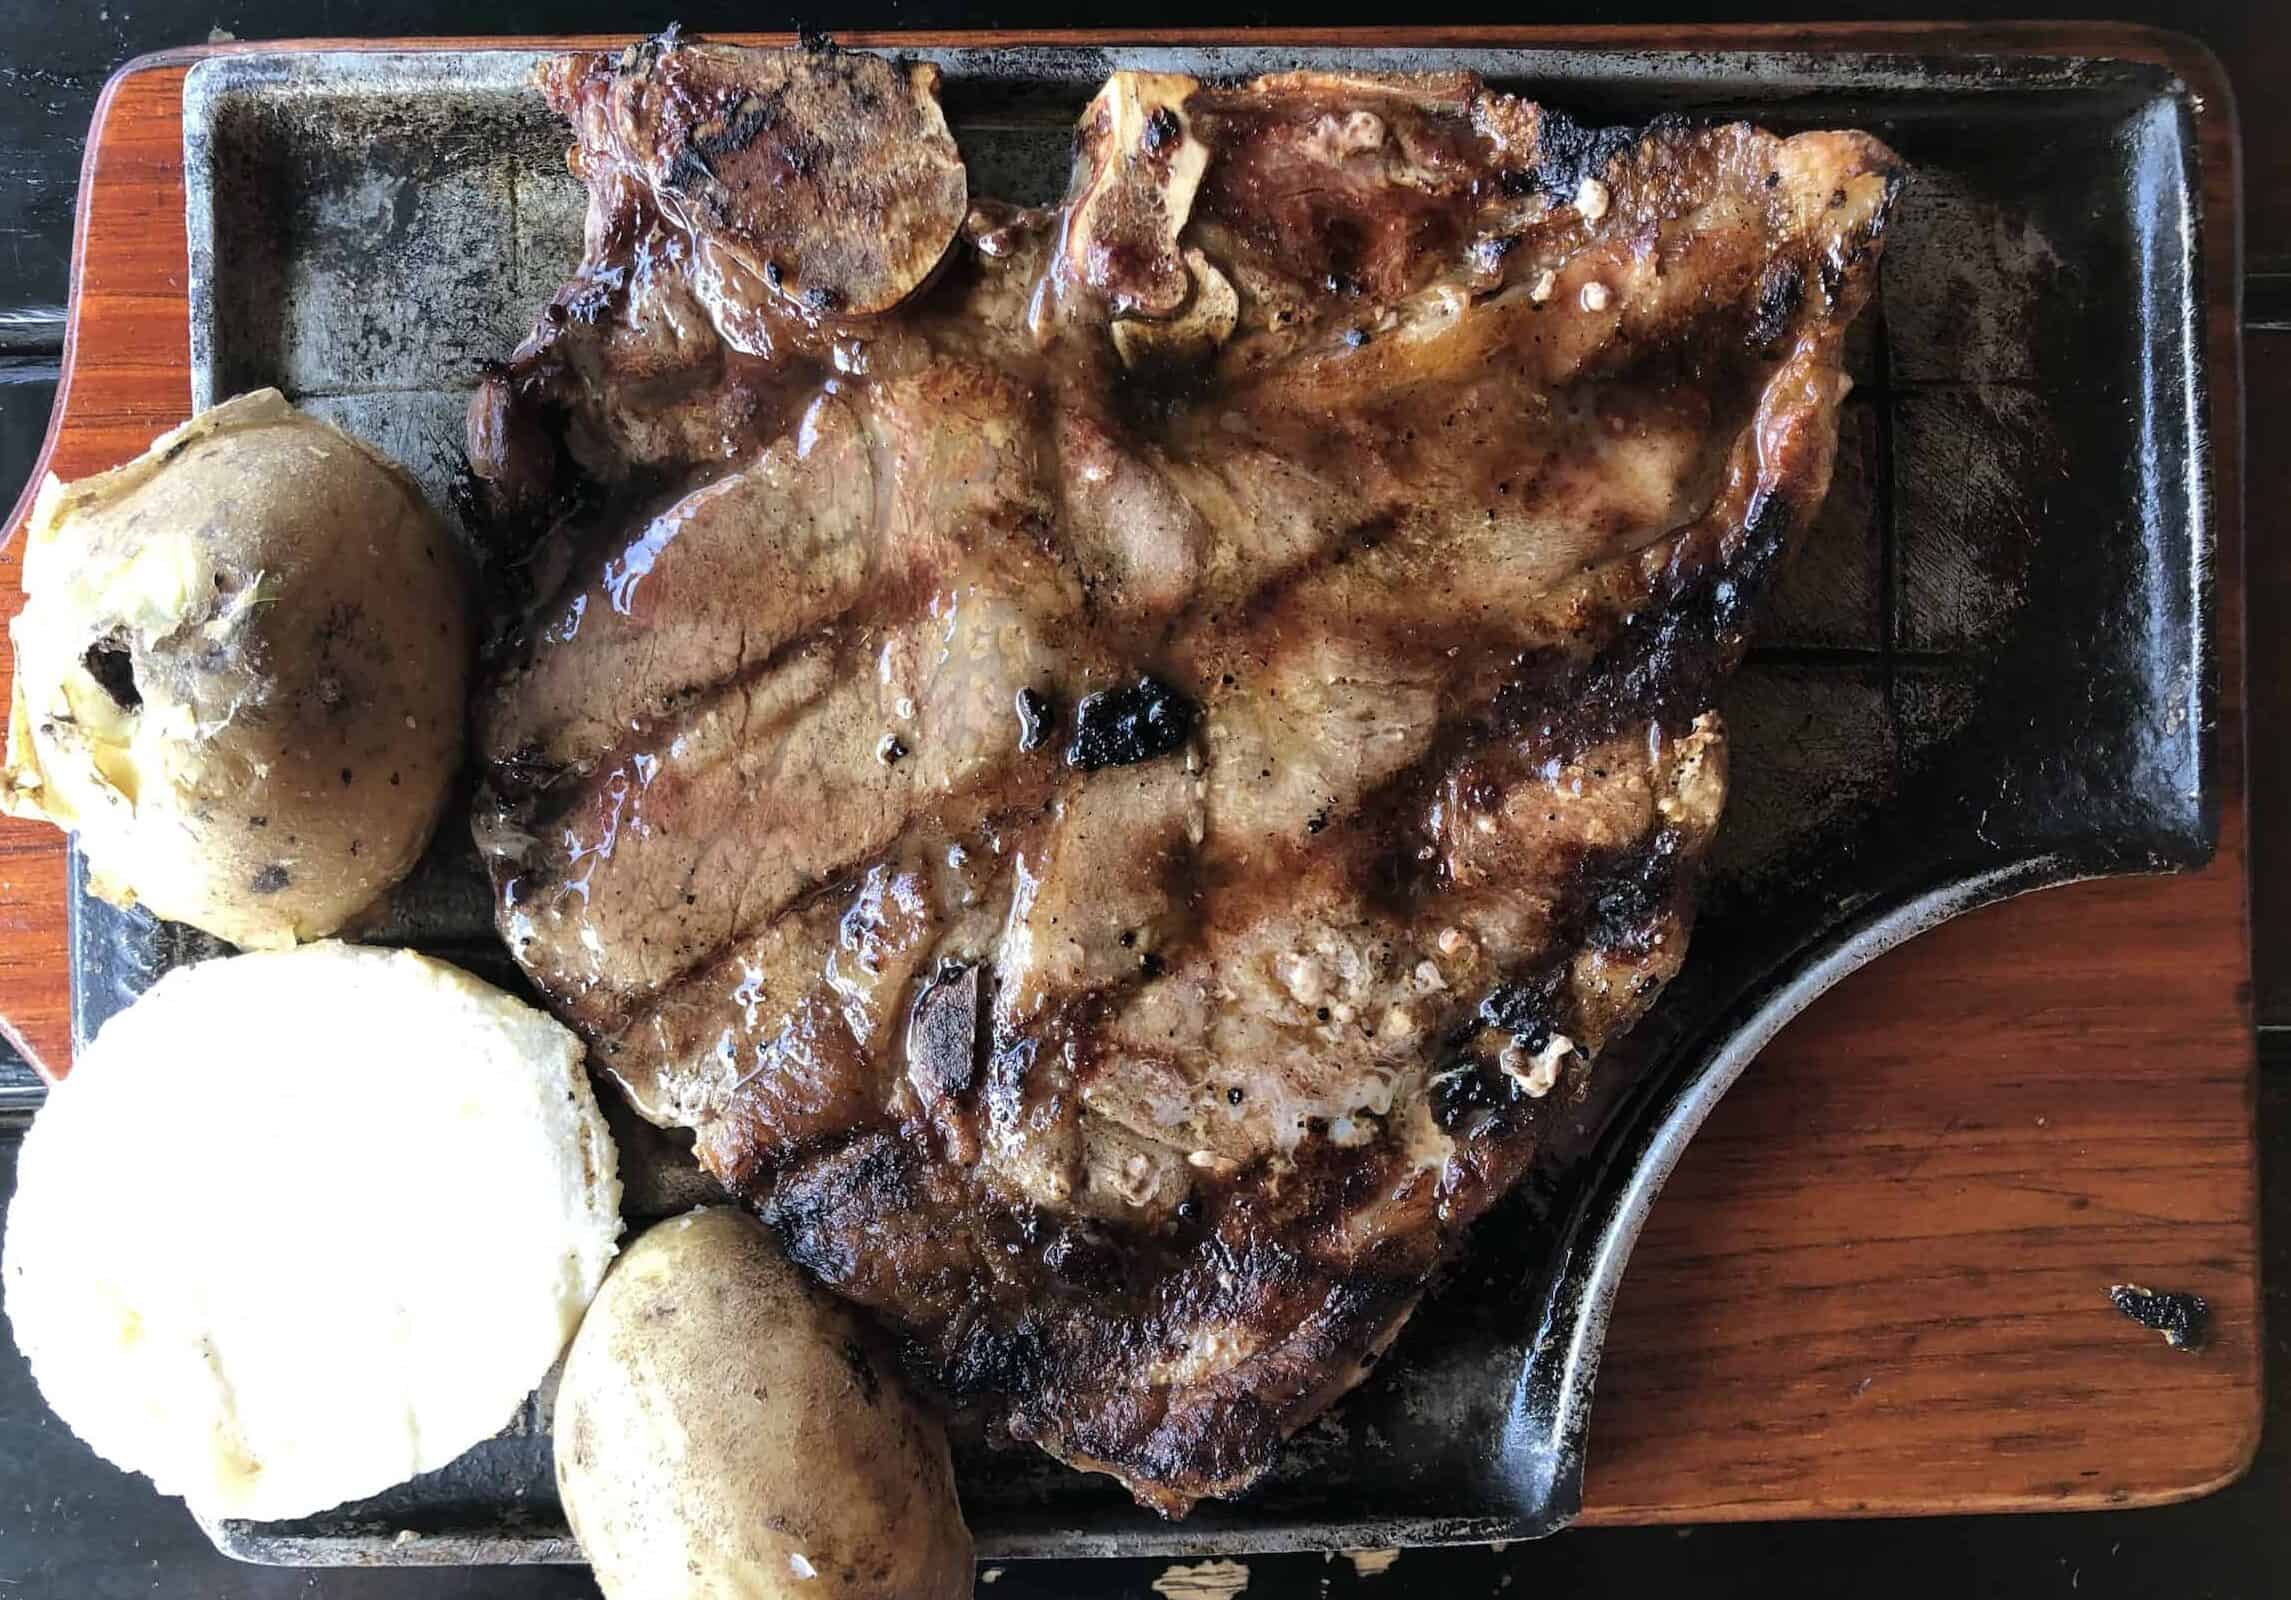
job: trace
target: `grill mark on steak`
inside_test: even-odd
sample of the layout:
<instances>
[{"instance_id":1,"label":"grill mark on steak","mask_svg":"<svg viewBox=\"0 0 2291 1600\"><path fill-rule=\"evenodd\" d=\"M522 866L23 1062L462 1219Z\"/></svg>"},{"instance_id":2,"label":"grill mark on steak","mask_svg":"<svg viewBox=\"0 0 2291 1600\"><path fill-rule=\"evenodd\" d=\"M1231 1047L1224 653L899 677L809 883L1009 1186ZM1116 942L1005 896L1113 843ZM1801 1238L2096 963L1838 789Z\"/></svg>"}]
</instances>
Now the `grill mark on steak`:
<instances>
[{"instance_id":1,"label":"grill mark on steak","mask_svg":"<svg viewBox=\"0 0 2291 1600\"><path fill-rule=\"evenodd\" d=\"M1866 298L1897 170L1861 135L1770 136L1745 127L1588 130L1471 81L1293 74L1230 87L1118 74L1085 112L1073 195L1053 214L972 202L957 228L930 83L858 55L745 53L669 38L621 59L569 56L543 71L592 195L584 264L471 404L472 498L504 552L550 507L587 506L533 548L531 591L554 596L497 655L479 744L489 770L477 813L512 950L648 1117L692 1127L702 1162L773 1221L797 1261L898 1327L947 1392L1166 1512L1248 1487L1288 1435L1357 1380L1684 957L1697 874L1726 786L1714 688L1830 473L1844 328ZM832 108L816 163L794 104Z\"/></svg>"},{"instance_id":2,"label":"grill mark on steak","mask_svg":"<svg viewBox=\"0 0 2291 1600\"><path fill-rule=\"evenodd\" d=\"M847 640L894 619L909 621L927 609L931 575L927 573L902 584L878 588L874 604L864 610L845 612L809 635L794 635L756 666L737 670L709 692L714 697L725 697L751 685L819 640ZM721 954L722 949L747 933L756 920L775 915L787 904L783 896L770 896L746 916L735 920L721 937L691 951L668 972L669 981ZM1263 589L1241 605L1267 611L1281 594L1294 594L1294 586L1316 570L1311 554L1302 565L1272 579L1272 595ZM1072 747L1072 766L1086 770L1105 764L1114 744L1095 739L1081 728ZM608 751L604 770L612 770L612 763L659 736L650 724L643 724ZM823 881L847 875L872 858L867 852L820 865L812 877ZM1181 742L1184 719L1166 723L1162 743L1138 747L1163 755ZM1346 792L1330 791L1325 811L1343 811L1350 799ZM780 714L781 727L819 699L811 696ZM1007 793L1000 796L1004 806L1018 799ZM843 667L836 676L850 676L853 667ZM527 880L527 892L535 892L531 880ZM1354 546L1361 546L1361 539L1353 539ZM540 816L549 816L544 806ZM1450 737L1450 748L1458 741Z\"/></svg>"}]
</instances>

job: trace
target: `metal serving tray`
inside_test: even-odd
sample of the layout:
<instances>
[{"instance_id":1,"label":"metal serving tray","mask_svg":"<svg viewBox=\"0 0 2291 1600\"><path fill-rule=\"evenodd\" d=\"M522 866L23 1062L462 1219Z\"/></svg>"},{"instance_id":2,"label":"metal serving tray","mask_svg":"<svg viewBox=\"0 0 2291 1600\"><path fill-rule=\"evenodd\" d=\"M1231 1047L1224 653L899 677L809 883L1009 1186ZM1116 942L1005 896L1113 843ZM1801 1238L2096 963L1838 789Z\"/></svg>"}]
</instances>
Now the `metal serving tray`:
<instances>
[{"instance_id":1,"label":"metal serving tray","mask_svg":"<svg viewBox=\"0 0 2291 1600\"><path fill-rule=\"evenodd\" d=\"M1955 912L2020 890L2085 875L2180 869L2209 856L2217 823L2207 755L2214 704L2196 162L2190 89L2162 69L2119 62L2015 57L1251 46L1193 49L1030 47L932 50L977 192L1046 200L1064 188L1073 114L1117 65L1228 76L1305 65L1373 70L1463 67L1597 121L1748 116L1777 129L1858 125L1886 138L1915 170L1889 243L1880 302L1862 326L1835 490L1727 702L1737 779L1688 969L1463 1268L1421 1311L1376 1379L1298 1437L1271 1479L1243 1501L1162 1523L1106 1481L959 1435L962 1495L983 1556L1238 1552L1527 1537L1562 1527L1577 1510L1593 1379L1616 1282L1650 1202L1709 1108L1786 1019L1852 967ZM477 363L511 348L577 257L582 196L562 162L567 135L529 87L530 51L227 55L192 70L184 107L196 403L268 383L407 460L446 507ZM217 1523L217 1545L248 1560L305 1564L577 1560L553 1491L545 1387L511 1428L446 1469L365 1502L291 1524ZM362 936L418 944L514 985L466 839L455 830ZM209 948L199 937L95 902L74 888L75 1027L82 1039L158 973ZM621 1114L633 1220L682 1208L707 1191L680 1149Z\"/></svg>"}]
</instances>

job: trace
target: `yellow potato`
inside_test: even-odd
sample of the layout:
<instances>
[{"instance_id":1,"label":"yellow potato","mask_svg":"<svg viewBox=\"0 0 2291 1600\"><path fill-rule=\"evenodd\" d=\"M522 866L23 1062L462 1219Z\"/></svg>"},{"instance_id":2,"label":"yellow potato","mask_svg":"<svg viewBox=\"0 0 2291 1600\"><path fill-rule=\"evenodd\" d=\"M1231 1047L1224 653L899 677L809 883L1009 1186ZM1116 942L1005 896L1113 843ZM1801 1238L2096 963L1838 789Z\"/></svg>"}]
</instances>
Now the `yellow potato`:
<instances>
[{"instance_id":1,"label":"yellow potato","mask_svg":"<svg viewBox=\"0 0 2291 1600\"><path fill-rule=\"evenodd\" d=\"M801 1275L762 1224L738 1209L712 1207L656 1225L626 1251L592 1304L567 1356L555 1412L557 1484L573 1530L608 1600L949 1600L972 1593L972 1544L955 1496L945 1432L916 1407L848 1311Z\"/></svg>"},{"instance_id":2,"label":"yellow potato","mask_svg":"<svg viewBox=\"0 0 2291 1600\"><path fill-rule=\"evenodd\" d=\"M331 934L411 869L429 839L460 761L471 638L467 572L460 551L410 478L375 451L265 390L219 405L159 440L137 461L71 485L49 479L35 506L24 557L25 606L11 624L17 661L0 807L78 832L96 892L246 946L276 947Z\"/></svg>"},{"instance_id":3,"label":"yellow potato","mask_svg":"<svg viewBox=\"0 0 2291 1600\"><path fill-rule=\"evenodd\" d=\"M0 1262L7 1317L41 1391L65 1423L101 1455L186 1498L202 1519L305 1517L446 1464L502 1427L560 1355L611 1261L621 1226L618 1156L583 1067L582 1043L555 1020L464 972L410 952L323 942L177 967L108 1023L41 1107L22 1145ZM197 1165L160 1203L118 1173L169 1170Z\"/></svg>"}]
</instances>

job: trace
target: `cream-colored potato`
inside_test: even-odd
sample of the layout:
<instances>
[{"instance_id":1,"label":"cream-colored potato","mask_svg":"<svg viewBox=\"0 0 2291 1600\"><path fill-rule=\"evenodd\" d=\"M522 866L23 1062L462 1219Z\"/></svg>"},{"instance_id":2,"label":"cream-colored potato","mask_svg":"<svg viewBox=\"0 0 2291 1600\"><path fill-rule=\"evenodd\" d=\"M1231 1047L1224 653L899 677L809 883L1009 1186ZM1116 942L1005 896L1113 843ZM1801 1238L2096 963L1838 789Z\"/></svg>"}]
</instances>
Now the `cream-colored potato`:
<instances>
[{"instance_id":1,"label":"cream-colored potato","mask_svg":"<svg viewBox=\"0 0 2291 1600\"><path fill-rule=\"evenodd\" d=\"M947 1600L972 1593L972 1544L957 1503L944 1431L919 1411L847 1312L801 1275L761 1224L737 1209L712 1207L656 1225L627 1250L592 1304L566 1359L554 1424L559 1489L573 1530L608 1600Z\"/></svg>"},{"instance_id":2,"label":"cream-colored potato","mask_svg":"<svg viewBox=\"0 0 2291 1600\"><path fill-rule=\"evenodd\" d=\"M564 1348L613 1255L620 1227L617 1155L584 1070L581 1041L549 1016L459 970L408 952L324 942L179 967L107 1024L41 1108L22 1144L0 1265L7 1317L41 1391L69 1427L106 1459L144 1473L207 1519L302 1517L444 1465L506 1424Z\"/></svg>"},{"instance_id":3,"label":"cream-colored potato","mask_svg":"<svg viewBox=\"0 0 2291 1600\"><path fill-rule=\"evenodd\" d=\"M467 574L458 548L409 477L375 451L265 389L204 412L127 465L68 486L50 477L36 502L24 556L25 605L11 625L17 659L0 808L78 832L96 892L246 946L275 947L329 935L411 869L435 826L460 758L471 638Z\"/></svg>"}]
</instances>

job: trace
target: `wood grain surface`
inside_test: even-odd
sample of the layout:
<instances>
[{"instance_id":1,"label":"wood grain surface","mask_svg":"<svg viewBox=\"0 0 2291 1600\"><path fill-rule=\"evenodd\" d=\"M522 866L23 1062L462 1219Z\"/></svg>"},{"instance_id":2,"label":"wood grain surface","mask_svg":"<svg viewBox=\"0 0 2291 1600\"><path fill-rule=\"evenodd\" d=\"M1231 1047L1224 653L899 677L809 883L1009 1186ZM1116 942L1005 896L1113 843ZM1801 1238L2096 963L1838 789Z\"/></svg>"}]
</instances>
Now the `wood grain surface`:
<instances>
[{"instance_id":1,"label":"wood grain surface","mask_svg":"<svg viewBox=\"0 0 2291 1600\"><path fill-rule=\"evenodd\" d=\"M2237 196L2232 103L2216 61L2176 36L2110 26L1940 27L1877 25L1807 29L1443 29L1453 42L1682 48L1945 49L2114 55L2168 64L2199 91L2204 152L2222 672L2218 775L2225 811L2218 859L2200 874L2059 888L1984 910L1915 940L1837 987L1787 1028L1701 1133L1655 1211L1629 1270L1604 1359L1583 1521L1597 1523L2114 1505L2184 1498L2234 1477L2257 1446L2260 1406L2254 1094L2245 872ZM42 469L72 478L124 460L187 412L189 383L179 95L193 51L133 62L104 92L83 171L65 372ZM61 1071L70 1053L62 838L51 830L12 821L0 826L0 1022L37 1065ZM2105 1291L2122 1280L2203 1293L2215 1314L2203 1353L2177 1354L2112 1311ZM0 556L0 610L16 606L26 489ZM1281 37L1385 44L1392 34L1322 32ZM2285 378L2263 374L2278 408ZM954 37L905 33L908 46Z\"/></svg>"}]
</instances>

